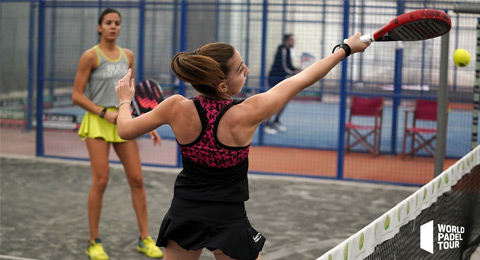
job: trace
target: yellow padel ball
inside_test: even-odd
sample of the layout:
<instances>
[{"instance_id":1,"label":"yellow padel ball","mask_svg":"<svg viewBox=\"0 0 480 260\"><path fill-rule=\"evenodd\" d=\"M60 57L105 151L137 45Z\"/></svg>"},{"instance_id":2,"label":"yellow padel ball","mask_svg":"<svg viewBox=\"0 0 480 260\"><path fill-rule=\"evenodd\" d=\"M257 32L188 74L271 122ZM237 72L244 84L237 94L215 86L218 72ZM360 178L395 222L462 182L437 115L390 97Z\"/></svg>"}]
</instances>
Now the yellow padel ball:
<instances>
[{"instance_id":1,"label":"yellow padel ball","mask_svg":"<svg viewBox=\"0 0 480 260\"><path fill-rule=\"evenodd\" d=\"M455 64L460 67L463 67L468 65L470 61L470 55L468 51L464 49L460 48L454 51L453 58Z\"/></svg>"}]
</instances>

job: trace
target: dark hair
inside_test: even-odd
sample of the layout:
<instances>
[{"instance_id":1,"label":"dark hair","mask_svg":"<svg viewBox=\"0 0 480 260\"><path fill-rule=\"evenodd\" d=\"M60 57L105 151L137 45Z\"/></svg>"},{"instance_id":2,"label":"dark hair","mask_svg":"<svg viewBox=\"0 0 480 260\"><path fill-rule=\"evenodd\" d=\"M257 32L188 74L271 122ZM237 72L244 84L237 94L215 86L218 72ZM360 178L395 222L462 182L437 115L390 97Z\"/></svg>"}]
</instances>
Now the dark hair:
<instances>
[{"instance_id":1,"label":"dark hair","mask_svg":"<svg viewBox=\"0 0 480 260\"><path fill-rule=\"evenodd\" d=\"M105 15L109 14L110 13L115 13L119 15L119 16L121 20L121 15L119 11L113 8L108 8L104 9L98 19L98 25L101 25L103 21ZM100 34L102 33L98 32L99 35L102 35Z\"/></svg>"},{"instance_id":2,"label":"dark hair","mask_svg":"<svg viewBox=\"0 0 480 260\"><path fill-rule=\"evenodd\" d=\"M177 77L183 81L190 83L194 89L207 98L216 99L221 99L221 95L217 88L218 84L227 79L230 69L227 63L234 55L235 51L234 47L225 43L210 43L202 46L193 52L181 52L176 54L171 61L171 68Z\"/></svg>"},{"instance_id":3,"label":"dark hair","mask_svg":"<svg viewBox=\"0 0 480 260\"><path fill-rule=\"evenodd\" d=\"M284 34L283 37L283 43L284 43L288 40L294 35L292 34Z\"/></svg>"}]
</instances>

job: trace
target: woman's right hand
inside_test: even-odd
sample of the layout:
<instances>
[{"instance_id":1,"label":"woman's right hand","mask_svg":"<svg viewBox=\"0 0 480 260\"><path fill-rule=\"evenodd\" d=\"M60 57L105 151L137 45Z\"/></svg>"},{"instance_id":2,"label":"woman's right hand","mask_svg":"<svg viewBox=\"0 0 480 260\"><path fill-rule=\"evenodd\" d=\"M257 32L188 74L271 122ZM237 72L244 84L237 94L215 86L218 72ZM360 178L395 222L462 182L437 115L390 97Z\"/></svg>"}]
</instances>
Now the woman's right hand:
<instances>
[{"instance_id":1,"label":"woman's right hand","mask_svg":"<svg viewBox=\"0 0 480 260\"><path fill-rule=\"evenodd\" d=\"M351 54L358 52L364 52L366 48L370 45L370 41L369 43L366 43L360 40L361 33L359 32L358 32L353 35L349 37L345 43L351 48Z\"/></svg>"}]
</instances>

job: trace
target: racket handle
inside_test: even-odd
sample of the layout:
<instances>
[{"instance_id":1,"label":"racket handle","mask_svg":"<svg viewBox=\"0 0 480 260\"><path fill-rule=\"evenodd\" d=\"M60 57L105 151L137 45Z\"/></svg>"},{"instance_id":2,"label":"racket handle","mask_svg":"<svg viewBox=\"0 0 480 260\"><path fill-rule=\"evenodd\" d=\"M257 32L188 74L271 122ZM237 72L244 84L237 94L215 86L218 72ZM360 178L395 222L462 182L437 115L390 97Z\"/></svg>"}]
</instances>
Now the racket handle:
<instances>
[{"instance_id":1,"label":"racket handle","mask_svg":"<svg viewBox=\"0 0 480 260\"><path fill-rule=\"evenodd\" d=\"M369 34L363 35L360 37L360 40L366 43L372 42L376 41L375 40L373 36L373 33Z\"/></svg>"},{"instance_id":2,"label":"racket handle","mask_svg":"<svg viewBox=\"0 0 480 260\"><path fill-rule=\"evenodd\" d=\"M375 41L373 37L373 33L369 34L368 34L360 36L360 40L366 43L373 42ZM344 39L344 43L346 43L347 39Z\"/></svg>"}]
</instances>

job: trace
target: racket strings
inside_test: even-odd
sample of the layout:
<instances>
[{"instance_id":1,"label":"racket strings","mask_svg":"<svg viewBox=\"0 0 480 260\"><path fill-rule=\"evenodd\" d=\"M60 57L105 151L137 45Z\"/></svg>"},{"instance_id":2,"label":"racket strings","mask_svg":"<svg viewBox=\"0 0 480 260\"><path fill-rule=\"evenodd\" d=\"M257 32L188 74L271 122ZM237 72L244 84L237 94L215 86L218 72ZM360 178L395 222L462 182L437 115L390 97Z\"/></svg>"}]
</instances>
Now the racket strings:
<instances>
[{"instance_id":1,"label":"racket strings","mask_svg":"<svg viewBox=\"0 0 480 260\"><path fill-rule=\"evenodd\" d=\"M423 20L409 23L405 25L394 30L397 37L399 40L408 41L421 40L433 38L443 34L448 30L438 22L429 20Z\"/></svg>"},{"instance_id":2,"label":"racket strings","mask_svg":"<svg viewBox=\"0 0 480 260\"><path fill-rule=\"evenodd\" d=\"M136 93L134 99L134 109L138 111L135 113L139 115L149 111L156 107L158 104L164 100L163 93L160 86L157 83L150 80L146 80L139 83L136 88Z\"/></svg>"},{"instance_id":3,"label":"racket strings","mask_svg":"<svg viewBox=\"0 0 480 260\"><path fill-rule=\"evenodd\" d=\"M147 86L145 89L149 99L153 99L157 101L159 103L164 100L163 93L163 91L159 85L159 84L151 80L147 80L145 81Z\"/></svg>"}]
</instances>

